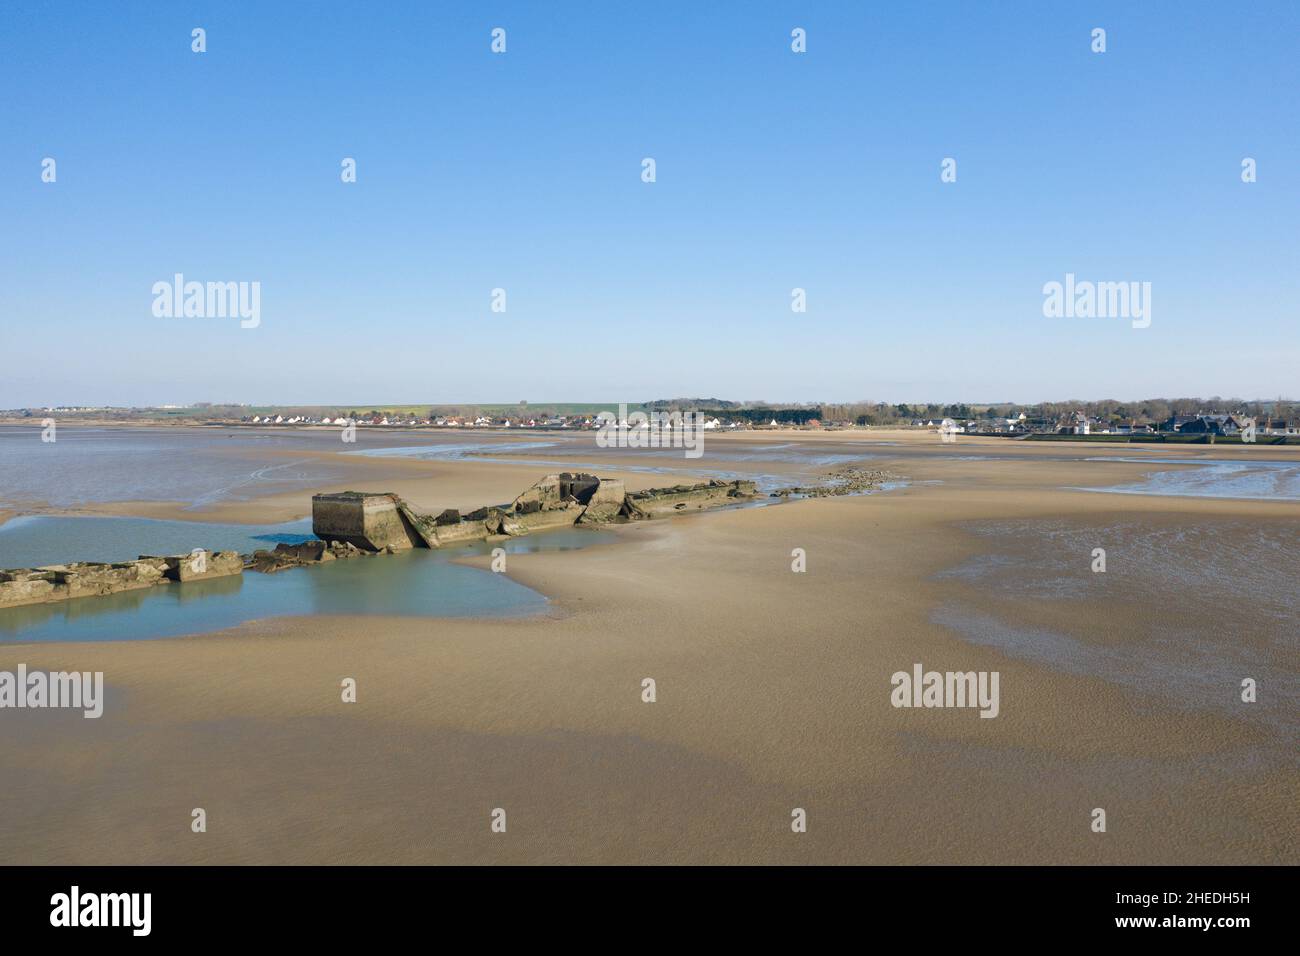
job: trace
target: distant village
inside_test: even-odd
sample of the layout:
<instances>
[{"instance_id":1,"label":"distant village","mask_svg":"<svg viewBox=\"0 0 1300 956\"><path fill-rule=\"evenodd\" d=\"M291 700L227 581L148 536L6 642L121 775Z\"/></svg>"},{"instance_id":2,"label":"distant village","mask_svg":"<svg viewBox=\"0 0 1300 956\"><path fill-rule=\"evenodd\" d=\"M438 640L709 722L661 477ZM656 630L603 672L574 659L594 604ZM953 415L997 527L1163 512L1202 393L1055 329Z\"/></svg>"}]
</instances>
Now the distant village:
<instances>
[{"instance_id":1,"label":"distant village","mask_svg":"<svg viewBox=\"0 0 1300 956\"><path fill-rule=\"evenodd\" d=\"M1050 417L1030 417L1023 412L1010 418L916 419L896 425L920 429L940 429L967 434L996 435L1054 434L1059 435L1151 435L1165 433L1230 436L1239 434L1252 420L1244 414L1214 413L1175 415L1157 423L1109 421L1077 411L1065 415ZM560 415L537 417L503 415L453 416L391 416L375 413L354 416L251 416L240 420L247 425L346 425L354 421L358 426L405 427L591 430L601 428L602 422L594 415ZM709 417L697 419L704 430L767 430L785 428L826 431L870 428L870 424L847 420L823 420L811 417L800 422ZM1258 435L1300 436L1300 423L1264 416L1254 421ZM618 423L627 428L627 420Z\"/></svg>"},{"instance_id":2,"label":"distant village","mask_svg":"<svg viewBox=\"0 0 1300 956\"><path fill-rule=\"evenodd\" d=\"M1157 423L1135 422L1113 422L1077 411L1057 417L1029 417L1022 413L1014 418L967 420L914 420L911 427L940 429L969 434L1002 435L1038 434L1059 435L1117 435L1121 436L1171 434L1238 436L1252 420L1249 416L1238 414L1205 413L1194 415L1174 415ZM1300 425L1295 421L1263 416L1253 420L1258 435L1281 436L1300 436Z\"/></svg>"},{"instance_id":3,"label":"distant village","mask_svg":"<svg viewBox=\"0 0 1300 956\"><path fill-rule=\"evenodd\" d=\"M495 415L463 416L438 416L418 417L374 413L367 415L330 417L267 415L241 418L241 424L264 425L326 425L345 426L352 423L362 426L461 428L585 429L598 429L604 424L593 415L558 415L547 417L522 417ZM728 429L750 427L748 423L730 421L724 422L715 417L702 420L701 427L707 430ZM625 419L620 424L626 427L628 423Z\"/></svg>"},{"instance_id":4,"label":"distant village","mask_svg":"<svg viewBox=\"0 0 1300 956\"><path fill-rule=\"evenodd\" d=\"M891 405L881 403L782 405L744 404L711 399L658 401L632 407L639 413L691 411L702 430L723 432L786 429L828 431L885 428L924 429L974 435L1005 436L1237 436L1253 421L1257 436L1300 437L1300 408L1282 400L1268 404L1239 402L1237 411L1186 411L1196 400L1152 400L1127 406L1112 401L1031 406ZM503 429L596 431L603 423L598 405L579 406L582 411L500 406L474 406L385 409L262 408L198 403L187 406L172 405L144 408L69 406L0 410L0 419L77 420L89 422L157 422L264 427L324 426L374 428Z\"/></svg>"}]
</instances>

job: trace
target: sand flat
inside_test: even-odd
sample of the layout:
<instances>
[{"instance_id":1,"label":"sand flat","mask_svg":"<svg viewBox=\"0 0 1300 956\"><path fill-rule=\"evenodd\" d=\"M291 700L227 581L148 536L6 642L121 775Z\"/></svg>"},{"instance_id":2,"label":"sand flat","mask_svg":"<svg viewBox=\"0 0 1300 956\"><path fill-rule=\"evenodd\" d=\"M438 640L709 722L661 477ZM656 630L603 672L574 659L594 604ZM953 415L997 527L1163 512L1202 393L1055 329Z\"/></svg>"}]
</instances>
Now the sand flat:
<instances>
[{"instance_id":1,"label":"sand flat","mask_svg":"<svg viewBox=\"0 0 1300 956\"><path fill-rule=\"evenodd\" d=\"M1299 778L1294 746L1266 711L1145 690L974 643L935 621L936 611L958 597L1013 628L1061 627L1078 641L1125 646L1139 656L1160 609L1125 599L1084 605L997 601L937 575L986 547L968 523L1001 519L1123 522L1134 528L1227 518L1246 535L1254 523L1300 521L1295 503L1132 497L1060 490L1095 479L1096 464L1054 460L1064 449L1052 442L1018 463L905 459L918 482L898 492L731 511L620 528L617 542L574 552L512 555L507 573L553 598L552 613L525 621L456 621L383 617L275 619L195 638L99 645L33 645L0 647L0 665L103 670L111 690L104 719L9 710L0 761L5 781L0 837L12 862L433 863L1296 863ZM969 710L899 710L889 706L890 674L918 663L937 670L998 670L1002 713L990 721ZM1250 639L1265 673L1296 675L1295 647L1268 635L1241 635L1231 606L1211 626L1227 641ZM486 483L516 478L489 465L454 463ZM359 703L342 704L337 687L345 675L358 680ZM189 833L190 809L207 809L209 832ZM809 833L789 832L794 807L808 810ZM505 807L509 832L491 834L489 813ZM1092 834L1089 813L1105 807L1109 832ZM808 573L792 574L790 552L807 550ZM657 681L657 702L640 701L644 677Z\"/></svg>"}]
</instances>

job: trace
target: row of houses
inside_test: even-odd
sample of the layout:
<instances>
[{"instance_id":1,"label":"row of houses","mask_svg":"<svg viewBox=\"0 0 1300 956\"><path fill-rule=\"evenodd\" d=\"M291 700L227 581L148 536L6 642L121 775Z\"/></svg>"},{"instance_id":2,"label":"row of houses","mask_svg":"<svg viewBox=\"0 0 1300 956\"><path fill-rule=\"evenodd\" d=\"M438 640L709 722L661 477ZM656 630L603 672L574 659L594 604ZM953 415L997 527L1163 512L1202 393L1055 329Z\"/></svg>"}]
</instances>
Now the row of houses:
<instances>
[{"instance_id":1,"label":"row of houses","mask_svg":"<svg viewBox=\"0 0 1300 956\"><path fill-rule=\"evenodd\" d=\"M547 427L570 428L592 427L591 419L572 421L562 418L538 419L515 419L488 416L468 417L439 417L391 416L375 413L351 417L343 415L336 417L325 416L321 417L305 415L297 416L273 415L244 417L241 421L247 424L260 425L343 425L403 427L504 427L542 428Z\"/></svg>"},{"instance_id":2,"label":"row of houses","mask_svg":"<svg viewBox=\"0 0 1300 956\"><path fill-rule=\"evenodd\" d=\"M1253 421L1257 434L1271 436L1300 435L1300 423L1268 416L1255 419L1239 414L1219 414L1215 413L1192 416L1173 416L1161 425L1160 431L1199 434L1237 435Z\"/></svg>"},{"instance_id":3,"label":"row of houses","mask_svg":"<svg viewBox=\"0 0 1300 956\"><path fill-rule=\"evenodd\" d=\"M598 429L603 423L594 416L557 416L533 418L499 416L457 417L413 417L391 416L375 413L355 417L341 416L336 417L302 415L286 416L282 415L248 416L241 419L242 423L254 425L334 425L343 426L353 423L359 426L474 428L573 429ZM742 421L724 421L714 417L703 420L699 425L705 430L730 430L748 428L750 423ZM629 427L625 419L618 424L622 427Z\"/></svg>"},{"instance_id":4,"label":"row of houses","mask_svg":"<svg viewBox=\"0 0 1300 956\"><path fill-rule=\"evenodd\" d=\"M1205 413L1189 416L1173 416L1160 423L1118 422L1108 421L1077 411L1055 418L1045 417L1031 418L1022 413L1014 418L972 419L964 420L942 419L912 421L913 427L971 434L1005 435L1028 434L1101 435L1137 435L1163 433L1237 435L1243 431L1252 419L1239 413ZM1261 418L1255 422L1257 434L1267 436L1300 435L1300 424L1277 418Z\"/></svg>"},{"instance_id":5,"label":"row of houses","mask_svg":"<svg viewBox=\"0 0 1300 956\"><path fill-rule=\"evenodd\" d=\"M1125 435L1162 433L1169 434L1208 434L1228 436L1239 435L1253 421L1257 434L1268 436L1300 435L1300 425L1283 419L1266 417L1255 420L1240 413L1199 413L1195 415L1176 415L1156 424L1135 422L1121 423L1108 422L1076 412L1058 419L1054 429L1045 429L1060 434L1104 434Z\"/></svg>"},{"instance_id":6,"label":"row of houses","mask_svg":"<svg viewBox=\"0 0 1300 956\"><path fill-rule=\"evenodd\" d=\"M1004 435L1039 434L1087 435L1135 435L1163 433L1238 435L1251 420L1240 413L1202 413L1190 416L1173 416L1160 423L1106 421L1079 410L1059 417L1030 417L1023 413L1011 418L973 419L916 419L911 422L913 427L969 434ZM353 422L359 426L474 428L568 429L598 429L603 422L594 415L512 416L440 416L418 417L369 413L351 418L347 416L274 415L243 417L242 422L255 425L346 425ZM767 423L709 417L700 426L711 431L796 427L773 420ZM1287 436L1300 434L1300 423L1265 416L1256 422L1256 433L1265 436ZM810 420L802 428L846 429L856 427L853 423ZM628 422L622 420L620 427L628 427Z\"/></svg>"}]
</instances>

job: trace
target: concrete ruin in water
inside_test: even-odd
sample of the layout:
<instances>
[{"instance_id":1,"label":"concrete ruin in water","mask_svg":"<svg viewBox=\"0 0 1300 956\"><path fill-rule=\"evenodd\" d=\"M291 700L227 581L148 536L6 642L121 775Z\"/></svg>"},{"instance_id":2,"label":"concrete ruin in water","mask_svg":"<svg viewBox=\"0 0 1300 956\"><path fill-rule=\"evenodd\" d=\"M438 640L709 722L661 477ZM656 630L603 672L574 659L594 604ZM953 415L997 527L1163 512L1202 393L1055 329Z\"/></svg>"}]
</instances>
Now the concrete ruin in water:
<instances>
[{"instance_id":1,"label":"concrete ruin in water","mask_svg":"<svg viewBox=\"0 0 1300 956\"><path fill-rule=\"evenodd\" d=\"M272 551L258 550L251 555L197 549L186 555L142 556L136 561L109 563L81 562L30 569L0 570L0 608L46 603L241 574L245 569L266 573L332 560L419 548L436 548L506 536L519 536L560 527L643 520L721 507L752 499L756 493L753 481L712 481L628 493L620 480L585 474L561 473L546 476L506 506L488 506L463 514L451 508L434 517L420 514L394 493L348 492L312 496L313 532L318 539L296 544L280 544Z\"/></svg>"},{"instance_id":2,"label":"concrete ruin in water","mask_svg":"<svg viewBox=\"0 0 1300 956\"><path fill-rule=\"evenodd\" d=\"M498 535L517 536L560 527L654 518L729 505L755 496L753 481L716 481L627 493L621 480L599 478L593 475L563 473L546 476L507 506L482 508L463 514L451 508L434 517L419 515L396 494L353 492L313 496L313 533L324 542L341 542L367 551L398 550L421 547L436 548L455 543L484 540Z\"/></svg>"}]
</instances>

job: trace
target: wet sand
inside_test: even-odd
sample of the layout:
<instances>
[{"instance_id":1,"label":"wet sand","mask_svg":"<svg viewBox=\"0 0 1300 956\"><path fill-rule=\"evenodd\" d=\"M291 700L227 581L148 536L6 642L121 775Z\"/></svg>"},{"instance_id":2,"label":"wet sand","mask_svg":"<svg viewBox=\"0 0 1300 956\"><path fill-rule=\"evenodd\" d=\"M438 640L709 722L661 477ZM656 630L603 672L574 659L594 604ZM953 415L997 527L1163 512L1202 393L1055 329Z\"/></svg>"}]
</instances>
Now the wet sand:
<instances>
[{"instance_id":1,"label":"wet sand","mask_svg":"<svg viewBox=\"0 0 1300 956\"><path fill-rule=\"evenodd\" d=\"M802 460L810 449L823 449L840 457L869 456L871 466L899 470L915 480L939 481L952 474L968 487L1037 487L1050 480L1076 480L1102 484L1136 481L1155 468L1177 470L1191 465L1141 464L1145 458L1300 461L1300 446L1217 446L1033 442L962 436L952 444L941 443L935 434L911 429L829 432L783 429L706 435L701 458L684 458L680 452L598 448L593 433L535 433L420 431L409 433L385 429L360 446L379 450L399 444L438 446L463 441L508 446L535 441L536 450L513 448L456 459L426 459L362 455L353 446L345 450L259 449L242 453L251 464L308 462L340 477L285 491L273 483L241 485L239 495L197 504L184 501L112 501L60 507L32 499L0 510L0 523L19 514L110 515L243 524L269 524L309 517L311 494L355 489L396 491L421 510L463 509L508 502L545 472L594 468L607 477L623 478L630 490L700 480L703 476L730 473L799 482L811 472L830 472L834 466L815 467ZM1115 459L1103 469L1075 472L1079 460ZM784 460L763 450L794 447ZM1025 461L1036 462L1032 474L1019 467ZM335 432L321 428L301 431L321 435Z\"/></svg>"},{"instance_id":2,"label":"wet sand","mask_svg":"<svg viewBox=\"0 0 1300 956\"><path fill-rule=\"evenodd\" d=\"M7 711L0 749L0 843L13 863L1299 863L1295 739L1278 728L1275 687L1264 681L1259 705L1237 704L1235 681L1203 702L1069 670L967 640L935 619L956 598L1014 628L1053 628L1088 646L1128 648L1139 655L1162 610L1156 601L999 601L939 574L987 548L969 523L1005 519L1116 522L1140 529L1231 519L1224 546L1258 522L1300 524L1296 503L1132 497L1060 489L1137 477L1149 466L1054 460L1080 454L1062 442L1009 450L1017 461L957 461L926 450L876 464L908 474L908 488L870 496L804 501L620 527L617 543L571 552L511 556L508 574L554 599L551 614L524 621L455 621L382 617L274 619L195 638L101 645L37 645L0 647L0 667L103 670L110 690L104 718L94 722L66 712ZM981 720L975 710L893 709L889 675L919 662L927 669L1001 672L1000 716ZM539 470L465 462L399 490L418 503L445 506L458 494L501 501ZM1262 673L1297 676L1294 636L1244 632L1231 605L1207 624L1226 642L1248 642ZM191 808L207 810L208 833L190 833ZM357 679L358 703L340 701L342 678ZM791 573L791 549L807 550L807 573ZM808 833L790 832L794 807L807 810ZM1090 832L1094 807L1107 810L1107 833ZM507 810L507 833L491 833L490 812ZM640 700L645 677L657 681L657 702Z\"/></svg>"}]
</instances>

